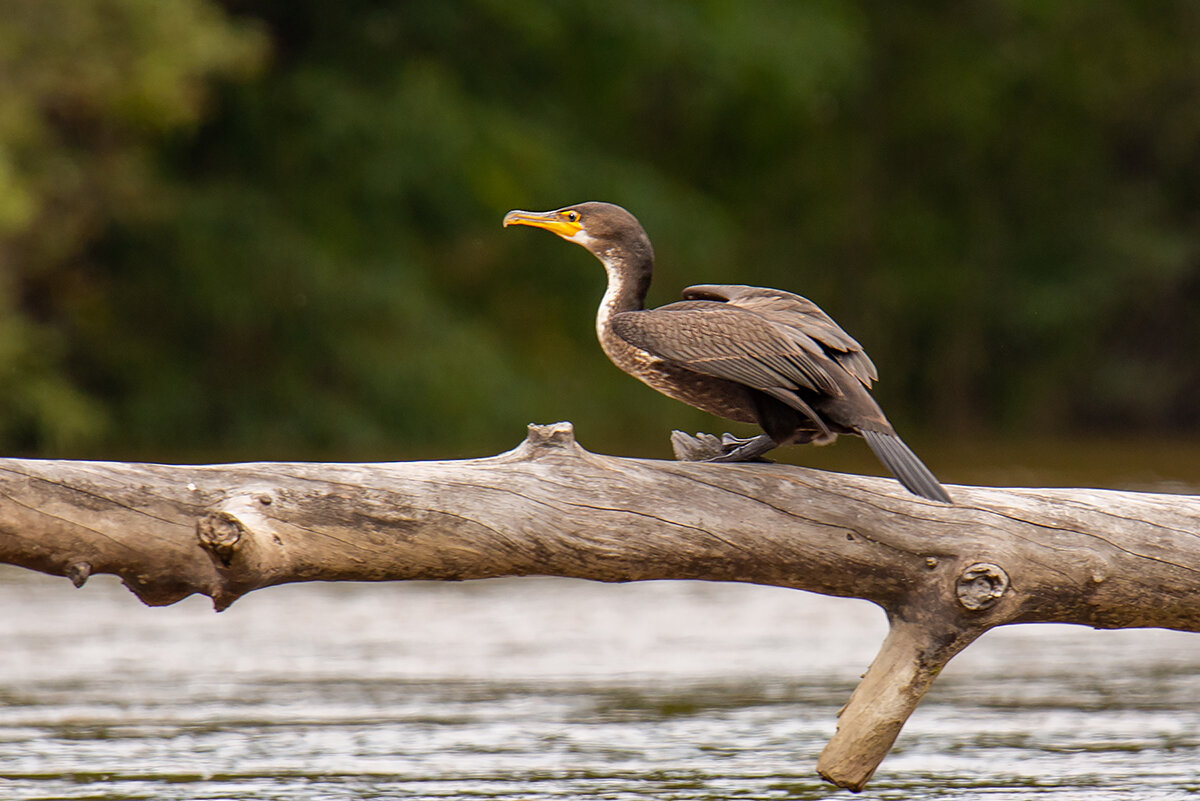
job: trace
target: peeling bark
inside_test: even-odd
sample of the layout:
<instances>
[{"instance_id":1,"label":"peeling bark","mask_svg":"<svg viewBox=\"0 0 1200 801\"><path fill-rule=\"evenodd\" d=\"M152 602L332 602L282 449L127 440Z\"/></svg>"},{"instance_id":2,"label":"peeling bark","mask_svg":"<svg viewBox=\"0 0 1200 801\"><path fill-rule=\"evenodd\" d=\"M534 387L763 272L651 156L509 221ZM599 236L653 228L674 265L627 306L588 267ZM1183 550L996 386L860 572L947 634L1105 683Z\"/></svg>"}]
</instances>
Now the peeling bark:
<instances>
[{"instance_id":1,"label":"peeling bark","mask_svg":"<svg viewBox=\"0 0 1200 801\"><path fill-rule=\"evenodd\" d=\"M211 596L218 611L252 590L283 583L316 580L459 580L500 576L553 575L612 582L658 579L690 579L752 582L871 600L886 609L892 627L880 653L840 715L838 730L817 763L821 775L838 786L862 790L905 722L945 663L992 626L1024 622L1065 622L1108 628L1152 626L1200 632L1200 497L1074 489L951 488L952 507L912 496L891 479L841 475L776 464L713 464L615 458L588 453L575 442L570 424L531 426L528 439L509 453L478 460L373 464L253 464L190 466L0 459L0 561L68 578L79 587L94 573L116 573L145 604L167 605L196 592Z\"/></svg>"}]
</instances>

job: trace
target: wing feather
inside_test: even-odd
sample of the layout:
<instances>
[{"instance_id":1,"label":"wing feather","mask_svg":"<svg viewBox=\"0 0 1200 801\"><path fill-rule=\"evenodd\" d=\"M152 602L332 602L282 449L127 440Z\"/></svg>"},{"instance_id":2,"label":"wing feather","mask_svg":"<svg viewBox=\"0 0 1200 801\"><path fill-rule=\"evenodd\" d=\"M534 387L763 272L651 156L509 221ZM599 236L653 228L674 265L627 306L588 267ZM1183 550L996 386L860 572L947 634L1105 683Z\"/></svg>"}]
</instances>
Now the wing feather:
<instances>
[{"instance_id":1,"label":"wing feather","mask_svg":"<svg viewBox=\"0 0 1200 801\"><path fill-rule=\"evenodd\" d=\"M829 369L836 369L819 345L753 311L718 302L692 300L680 302L648 311L627 312L614 315L611 322L613 332L629 344L697 372L758 388L801 389L837 396L843 393Z\"/></svg>"},{"instance_id":2,"label":"wing feather","mask_svg":"<svg viewBox=\"0 0 1200 801\"><path fill-rule=\"evenodd\" d=\"M814 302L801 296L780 290L740 285L695 285L683 290L684 302L719 302L757 314L777 325L794 333L802 349L808 344L816 346L848 372L869 388L878 377L876 368L860 344L848 334Z\"/></svg>"}]
</instances>

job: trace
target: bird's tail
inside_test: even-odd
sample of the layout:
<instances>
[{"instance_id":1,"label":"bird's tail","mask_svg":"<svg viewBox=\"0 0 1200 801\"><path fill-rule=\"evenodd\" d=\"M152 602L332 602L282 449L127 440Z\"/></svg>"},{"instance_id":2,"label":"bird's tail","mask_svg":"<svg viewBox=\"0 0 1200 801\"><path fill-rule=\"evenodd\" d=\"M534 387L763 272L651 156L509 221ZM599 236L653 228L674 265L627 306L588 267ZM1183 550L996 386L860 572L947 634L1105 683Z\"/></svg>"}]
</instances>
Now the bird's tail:
<instances>
[{"instance_id":1,"label":"bird's tail","mask_svg":"<svg viewBox=\"0 0 1200 801\"><path fill-rule=\"evenodd\" d=\"M861 434L882 464L897 478L904 487L914 494L928 499L945 503L952 503L950 497L934 475L895 433L863 430Z\"/></svg>"}]
</instances>

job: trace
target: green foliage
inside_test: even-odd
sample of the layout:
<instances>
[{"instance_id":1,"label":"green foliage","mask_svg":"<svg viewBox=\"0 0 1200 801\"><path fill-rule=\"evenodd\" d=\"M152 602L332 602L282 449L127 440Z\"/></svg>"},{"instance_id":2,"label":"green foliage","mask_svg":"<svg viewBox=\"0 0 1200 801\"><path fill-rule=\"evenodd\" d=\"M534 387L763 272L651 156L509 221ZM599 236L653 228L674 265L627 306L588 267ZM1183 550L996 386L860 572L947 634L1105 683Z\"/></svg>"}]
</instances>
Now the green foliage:
<instances>
[{"instance_id":1,"label":"green foliage","mask_svg":"<svg viewBox=\"0 0 1200 801\"><path fill-rule=\"evenodd\" d=\"M106 348L105 341L90 341L74 318L80 304L108 305L119 288L85 254L112 223L134 224L154 216L173 188L159 180L155 166L165 134L195 123L203 109L209 77L244 72L252 66L264 42L249 26L232 26L214 5L197 0L0 0L0 71L5 87L0 106L0 440L7 449L69 449L117 435L108 425L119 399L94 392L81 381L75 358Z\"/></svg>"},{"instance_id":2,"label":"green foliage","mask_svg":"<svg viewBox=\"0 0 1200 801\"><path fill-rule=\"evenodd\" d=\"M394 3L261 0L194 0L0 0L0 71L18 91L0 104L0 430L5 449L224 458L349 457L480 454L511 444L527 420L573 419L592 448L664 454L668 427L713 428L714 423L616 373L595 346L591 321L604 277L589 255L542 233L498 228L502 212L601 198L625 204L647 224L661 261L651 301L669 302L686 283L745 281L810 295L865 343L883 372L879 395L898 425L955 431L1200 428L1197 305L1200 301L1200 5L987 0L937 7L864 0L792 3L769 0Z\"/></svg>"}]
</instances>

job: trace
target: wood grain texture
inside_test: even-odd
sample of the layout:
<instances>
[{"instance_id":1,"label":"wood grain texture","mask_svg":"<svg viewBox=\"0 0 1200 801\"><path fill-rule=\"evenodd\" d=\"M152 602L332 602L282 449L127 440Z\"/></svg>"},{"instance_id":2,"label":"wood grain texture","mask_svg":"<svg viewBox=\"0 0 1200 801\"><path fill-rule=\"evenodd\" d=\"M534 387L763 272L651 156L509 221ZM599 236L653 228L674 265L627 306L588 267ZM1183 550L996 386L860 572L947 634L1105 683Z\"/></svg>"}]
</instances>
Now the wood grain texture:
<instances>
[{"instance_id":1,"label":"wood grain texture","mask_svg":"<svg viewBox=\"0 0 1200 801\"><path fill-rule=\"evenodd\" d=\"M361 464L272 463L196 466L0 459L0 561L67 577L80 586L93 573L114 573L148 605L169 604L196 592L211 596L219 610L251 590L299 580L458 580L502 576L551 575L615 582L655 579L691 579L750 582L872 600L887 611L893 629L876 661L841 714L840 724L817 768L837 785L860 790L883 759L904 722L947 660L992 626L1025 622L1066 622L1106 628L1153 626L1200 632L1200 501L1198 497L1077 489L952 488L953 506L918 499L890 479L834 474L775 464L715 464L628 459L591 454L576 444L570 425L531 426L529 438L514 450L492 458L462 461Z\"/></svg>"}]
</instances>

